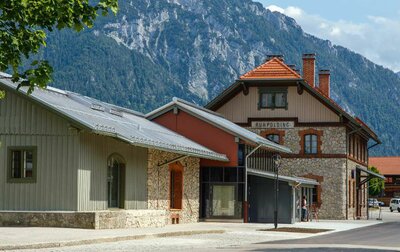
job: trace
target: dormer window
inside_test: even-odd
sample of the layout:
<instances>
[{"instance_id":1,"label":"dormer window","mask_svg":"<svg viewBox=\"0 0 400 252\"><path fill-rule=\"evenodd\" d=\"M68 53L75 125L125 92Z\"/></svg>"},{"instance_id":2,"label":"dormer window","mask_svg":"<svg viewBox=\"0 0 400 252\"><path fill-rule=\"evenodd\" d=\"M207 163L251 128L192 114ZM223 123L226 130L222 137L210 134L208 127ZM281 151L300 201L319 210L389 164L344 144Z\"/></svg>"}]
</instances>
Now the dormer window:
<instances>
[{"instance_id":1,"label":"dormer window","mask_svg":"<svg viewBox=\"0 0 400 252\"><path fill-rule=\"evenodd\" d=\"M259 91L260 96L259 97L259 108L268 108L272 109L279 108L287 108L287 88L260 88Z\"/></svg>"}]
</instances>

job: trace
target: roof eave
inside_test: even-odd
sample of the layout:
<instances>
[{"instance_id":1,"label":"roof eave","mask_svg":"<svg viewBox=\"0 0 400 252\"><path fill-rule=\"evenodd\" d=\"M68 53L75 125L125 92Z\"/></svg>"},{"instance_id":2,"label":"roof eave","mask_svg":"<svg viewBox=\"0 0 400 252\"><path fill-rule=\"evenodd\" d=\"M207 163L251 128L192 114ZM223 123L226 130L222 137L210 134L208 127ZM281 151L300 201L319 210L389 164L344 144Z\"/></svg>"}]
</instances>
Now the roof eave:
<instances>
[{"instance_id":1,"label":"roof eave","mask_svg":"<svg viewBox=\"0 0 400 252\"><path fill-rule=\"evenodd\" d=\"M86 130L93 132L94 131L94 127L93 126L75 118L71 117L70 115L66 115L66 114L47 103L42 101L43 100L38 99L31 95L29 95L21 89L17 90L16 88L11 87L7 84L2 82L1 77L0 80L0 86L1 84L4 88L6 92L8 91L12 92L20 97L29 99L30 101L44 109L54 113L66 120L77 126L81 129Z\"/></svg>"},{"instance_id":2,"label":"roof eave","mask_svg":"<svg viewBox=\"0 0 400 252\"><path fill-rule=\"evenodd\" d=\"M242 79L237 79L236 82L257 82L261 81L276 82L295 82L305 80L301 78L244 78Z\"/></svg>"},{"instance_id":3,"label":"roof eave","mask_svg":"<svg viewBox=\"0 0 400 252\"><path fill-rule=\"evenodd\" d=\"M160 145L152 144L148 144L141 142L135 141L131 139L124 137L119 134L112 132L102 131L98 130L94 130L93 132L100 135L112 137L116 138L122 141L135 146L151 149L155 149L163 151L169 152L195 157L225 162L229 162L229 160L226 155L218 153L215 154L217 155L211 155L203 152L203 154L202 155L201 151L197 152L186 151L182 150L163 147Z\"/></svg>"},{"instance_id":4,"label":"roof eave","mask_svg":"<svg viewBox=\"0 0 400 252\"><path fill-rule=\"evenodd\" d=\"M371 138L375 141L380 144L381 142L375 132L374 132L370 129L366 127L361 123L357 122L357 120L352 116L342 109L338 109L336 104L332 104L332 102L323 95L319 93L319 92L309 85L302 80L299 82L306 88L314 94L316 95L326 103L334 110L335 110L337 114L343 115L350 121L354 124L361 127L366 132L367 132L370 137Z\"/></svg>"}]
</instances>

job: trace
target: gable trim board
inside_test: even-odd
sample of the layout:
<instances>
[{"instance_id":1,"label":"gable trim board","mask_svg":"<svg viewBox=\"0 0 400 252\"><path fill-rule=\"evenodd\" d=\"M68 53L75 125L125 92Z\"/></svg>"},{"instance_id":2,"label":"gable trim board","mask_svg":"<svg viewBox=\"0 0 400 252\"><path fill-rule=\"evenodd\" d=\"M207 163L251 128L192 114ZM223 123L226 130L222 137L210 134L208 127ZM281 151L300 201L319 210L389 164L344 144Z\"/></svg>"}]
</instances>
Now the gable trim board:
<instances>
[{"instance_id":1,"label":"gable trim board","mask_svg":"<svg viewBox=\"0 0 400 252\"><path fill-rule=\"evenodd\" d=\"M6 74L0 74L0 87L7 92L12 92L22 97L31 101L45 109L58 115L70 122L72 126L77 126L79 130L85 130L90 132L96 134L112 137L136 146L147 148L151 148L190 156L222 161L229 161L225 155L217 153L202 146L186 138L159 125L146 120L143 114L103 102L71 92L64 91L53 88L48 88L47 90L37 89L31 94L27 95L26 88L20 88L18 91L15 83L11 82ZM137 117L138 121L140 118L144 123L137 122L133 123L130 119L111 114L96 114L97 111L88 111L78 110L81 108L88 110L88 104L94 104L95 103L113 110L119 111L130 117ZM47 100L56 99L49 96L50 92L52 96L59 95L60 99L64 97L66 101L78 107L77 109L60 105L54 104ZM159 135L154 135L142 132L142 127L154 127L150 129ZM88 122L90 115L92 122ZM119 133L123 130L125 134Z\"/></svg>"}]
</instances>

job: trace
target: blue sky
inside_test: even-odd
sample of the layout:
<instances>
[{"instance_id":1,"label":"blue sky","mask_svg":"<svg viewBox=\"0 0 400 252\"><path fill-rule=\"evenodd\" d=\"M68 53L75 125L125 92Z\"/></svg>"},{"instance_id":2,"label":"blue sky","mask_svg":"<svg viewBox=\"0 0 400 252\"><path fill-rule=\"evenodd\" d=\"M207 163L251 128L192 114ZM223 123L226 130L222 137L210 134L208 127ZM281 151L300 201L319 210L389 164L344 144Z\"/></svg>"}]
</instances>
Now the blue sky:
<instances>
[{"instance_id":1,"label":"blue sky","mask_svg":"<svg viewBox=\"0 0 400 252\"><path fill-rule=\"evenodd\" d=\"M330 40L335 44L341 45L346 47L365 56L374 62L389 68L395 71L400 71L400 0L335 0L333 1L323 0L257 0L272 11L278 11L295 19L302 27L305 32L309 33L321 38Z\"/></svg>"}]
</instances>

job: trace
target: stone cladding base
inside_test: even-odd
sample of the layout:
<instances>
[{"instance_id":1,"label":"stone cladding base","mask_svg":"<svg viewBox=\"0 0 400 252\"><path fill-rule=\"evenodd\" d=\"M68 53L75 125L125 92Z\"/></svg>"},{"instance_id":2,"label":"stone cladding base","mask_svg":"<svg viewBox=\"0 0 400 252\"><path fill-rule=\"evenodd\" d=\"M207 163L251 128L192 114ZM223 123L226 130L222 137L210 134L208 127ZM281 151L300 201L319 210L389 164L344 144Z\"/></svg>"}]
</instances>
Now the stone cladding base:
<instances>
[{"instance_id":1,"label":"stone cladding base","mask_svg":"<svg viewBox=\"0 0 400 252\"><path fill-rule=\"evenodd\" d=\"M166 211L162 210L112 210L108 211L84 212L41 211L43 212L25 211L0 211L0 226L45 227L81 228L88 229L111 229L128 228L151 227L162 227L166 225L168 220Z\"/></svg>"}]
</instances>

